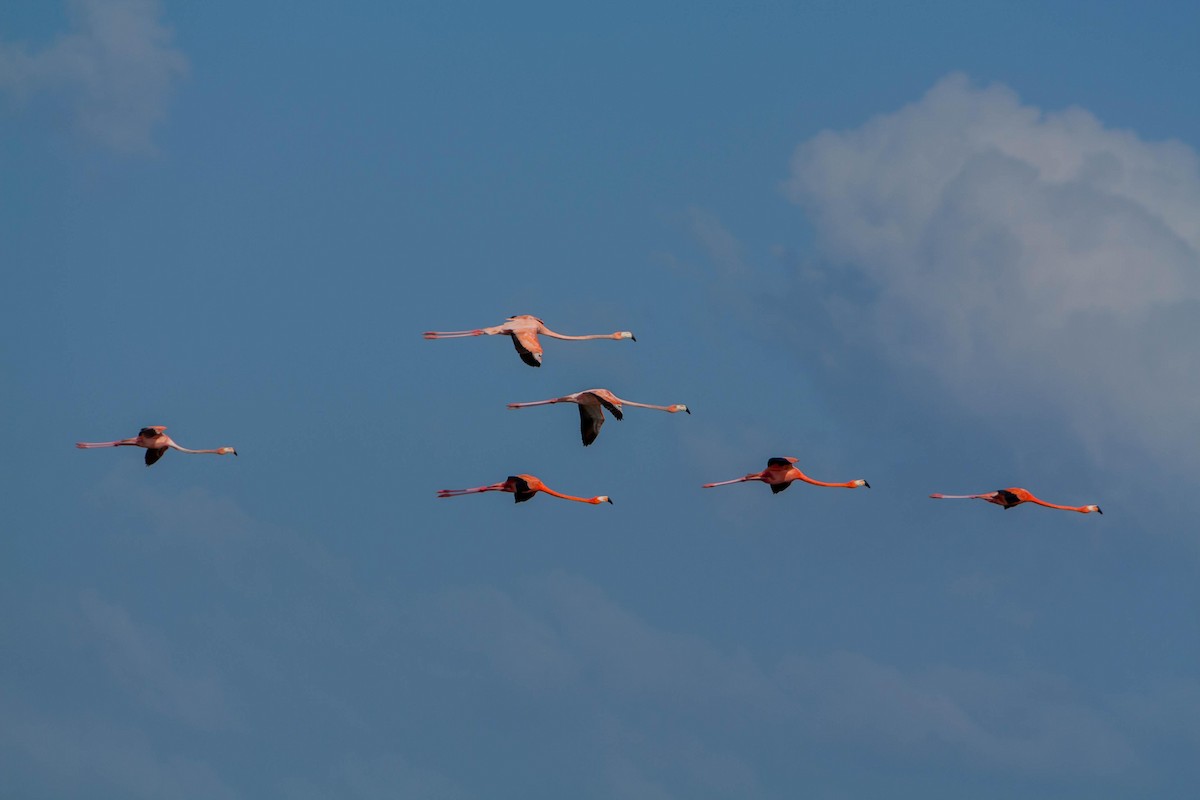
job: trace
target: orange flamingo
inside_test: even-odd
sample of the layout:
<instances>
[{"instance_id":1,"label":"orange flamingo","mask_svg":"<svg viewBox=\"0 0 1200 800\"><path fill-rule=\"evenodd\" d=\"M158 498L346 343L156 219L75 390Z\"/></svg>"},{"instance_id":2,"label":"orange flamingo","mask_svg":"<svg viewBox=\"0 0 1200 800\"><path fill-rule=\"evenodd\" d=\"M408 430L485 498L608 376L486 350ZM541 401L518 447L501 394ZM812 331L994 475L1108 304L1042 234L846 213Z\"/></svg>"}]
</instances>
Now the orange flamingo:
<instances>
[{"instance_id":1,"label":"orange flamingo","mask_svg":"<svg viewBox=\"0 0 1200 800\"><path fill-rule=\"evenodd\" d=\"M522 403L509 403L507 407L513 409L564 402L577 404L579 412L583 446L591 445L596 439L605 420L603 409L607 408L612 415L619 421L623 419L622 406L626 406L654 409L674 413L681 411L691 413L686 405L680 404L665 406L640 403L620 399L607 389L597 388L578 392L564 396L547 400Z\"/></svg>"},{"instance_id":2,"label":"orange flamingo","mask_svg":"<svg viewBox=\"0 0 1200 800\"><path fill-rule=\"evenodd\" d=\"M628 339L637 341L632 332L624 331L607 334L572 336L556 333L545 327L542 320L530 315L517 315L508 318L504 324L492 327L465 331L438 332L430 331L423 333L424 339L458 338L474 336L504 334L510 335L515 348L524 362L533 367L541 367L543 349L538 339L539 333L557 339L575 341L597 339Z\"/></svg>"},{"instance_id":3,"label":"orange flamingo","mask_svg":"<svg viewBox=\"0 0 1200 800\"><path fill-rule=\"evenodd\" d=\"M946 495L939 493L929 495L934 499L982 499L988 502L1002 506L1006 510L1023 503L1028 502L1054 509L1074 511L1081 513L1095 512L1103 514L1099 506L1095 504L1075 507L1050 503L1039 499L1023 488L1012 487L991 492L969 495Z\"/></svg>"},{"instance_id":4,"label":"orange flamingo","mask_svg":"<svg viewBox=\"0 0 1200 800\"><path fill-rule=\"evenodd\" d=\"M503 482L481 487L453 490L438 490L438 498L445 498L492 491L500 491L513 493L515 502L519 503L524 502L534 497L537 492L543 492L562 499L592 504L598 504L606 502L611 504L612 500L606 496L600 496L589 498L578 497L560 493L549 488L537 477L526 474L510 476Z\"/></svg>"},{"instance_id":5,"label":"orange flamingo","mask_svg":"<svg viewBox=\"0 0 1200 800\"><path fill-rule=\"evenodd\" d=\"M223 447L215 449L195 450L184 448L178 445L169 437L164 434L167 426L149 426L141 429L137 437L117 441L97 443L76 442L76 447L82 449L128 446L133 446L146 448L145 461L146 465L150 466L157 462L165 453L169 449L192 454L212 454L223 455L231 453L237 457L237 450L232 447Z\"/></svg>"},{"instance_id":6,"label":"orange flamingo","mask_svg":"<svg viewBox=\"0 0 1200 800\"><path fill-rule=\"evenodd\" d=\"M795 479L818 486L849 488L865 487L871 488L867 480L859 479L842 483L831 483L819 481L811 478L793 465L799 460L793 457L774 457L769 459L767 468L761 472L749 474L741 478L726 481L704 484L702 488L709 488L741 482L757 480L769 484L772 492L776 494L787 489Z\"/></svg>"}]
</instances>

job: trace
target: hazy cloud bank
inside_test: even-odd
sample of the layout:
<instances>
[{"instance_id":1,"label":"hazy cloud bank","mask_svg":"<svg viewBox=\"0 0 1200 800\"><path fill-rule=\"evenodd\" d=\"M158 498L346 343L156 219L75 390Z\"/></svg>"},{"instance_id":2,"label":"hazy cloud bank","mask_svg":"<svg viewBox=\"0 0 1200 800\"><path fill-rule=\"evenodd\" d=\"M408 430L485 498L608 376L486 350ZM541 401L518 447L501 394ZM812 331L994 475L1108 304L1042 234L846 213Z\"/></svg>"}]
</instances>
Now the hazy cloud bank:
<instances>
[{"instance_id":1,"label":"hazy cloud bank","mask_svg":"<svg viewBox=\"0 0 1200 800\"><path fill-rule=\"evenodd\" d=\"M40 50L23 43L0 42L0 90L7 90L21 99L46 92L67 102L80 128L112 148L126 152L153 152L152 129L163 119L173 83L187 72L188 64L183 54L172 45L172 31L161 23L157 0L73 0L69 5L71 30Z\"/></svg>"}]
</instances>

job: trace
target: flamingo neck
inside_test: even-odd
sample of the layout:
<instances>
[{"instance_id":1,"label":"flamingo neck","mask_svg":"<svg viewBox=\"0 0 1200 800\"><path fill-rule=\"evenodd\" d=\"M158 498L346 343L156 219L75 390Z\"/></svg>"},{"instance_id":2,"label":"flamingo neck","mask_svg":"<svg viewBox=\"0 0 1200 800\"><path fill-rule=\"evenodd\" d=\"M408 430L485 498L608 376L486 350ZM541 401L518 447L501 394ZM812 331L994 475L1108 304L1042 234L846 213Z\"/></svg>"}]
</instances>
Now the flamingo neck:
<instances>
[{"instance_id":1,"label":"flamingo neck","mask_svg":"<svg viewBox=\"0 0 1200 800\"><path fill-rule=\"evenodd\" d=\"M1085 506L1077 507L1056 504L1047 502L1031 496L1028 501L1042 506L1054 509L1073 511L1081 513L1088 513L1089 509Z\"/></svg>"},{"instance_id":2,"label":"flamingo neck","mask_svg":"<svg viewBox=\"0 0 1200 800\"><path fill-rule=\"evenodd\" d=\"M598 498L585 498L573 496L561 493L544 486L541 486L539 490L546 493L561 499L592 504L596 504L599 502Z\"/></svg>"},{"instance_id":3,"label":"flamingo neck","mask_svg":"<svg viewBox=\"0 0 1200 800\"><path fill-rule=\"evenodd\" d=\"M810 484L823 487L846 488L856 488L856 483L852 481L848 482L835 483L819 481L811 478L795 468L792 468L790 478L798 479Z\"/></svg>"}]
</instances>

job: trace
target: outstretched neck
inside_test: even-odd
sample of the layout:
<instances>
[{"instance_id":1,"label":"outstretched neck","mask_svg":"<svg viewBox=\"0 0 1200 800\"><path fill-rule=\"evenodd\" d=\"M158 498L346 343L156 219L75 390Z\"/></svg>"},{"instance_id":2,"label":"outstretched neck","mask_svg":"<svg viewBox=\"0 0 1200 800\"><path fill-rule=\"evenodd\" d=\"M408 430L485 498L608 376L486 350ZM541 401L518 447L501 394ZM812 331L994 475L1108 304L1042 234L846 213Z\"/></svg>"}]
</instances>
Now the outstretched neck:
<instances>
[{"instance_id":1,"label":"outstretched neck","mask_svg":"<svg viewBox=\"0 0 1200 800\"><path fill-rule=\"evenodd\" d=\"M558 492L544 486L539 489L541 491L561 499L591 504L597 504L605 501L599 497L587 498L573 496Z\"/></svg>"},{"instance_id":2,"label":"outstretched neck","mask_svg":"<svg viewBox=\"0 0 1200 800\"><path fill-rule=\"evenodd\" d=\"M554 332L543 325L539 327L538 333L562 340L578 340L613 339L633 338L632 334L628 332L616 332L609 334L575 335L566 335Z\"/></svg>"},{"instance_id":3,"label":"outstretched neck","mask_svg":"<svg viewBox=\"0 0 1200 800\"><path fill-rule=\"evenodd\" d=\"M794 478L813 485L825 487L844 488L855 488L861 485L858 481L838 482L826 482L813 479L802 472L793 466L788 477Z\"/></svg>"},{"instance_id":4,"label":"outstretched neck","mask_svg":"<svg viewBox=\"0 0 1200 800\"><path fill-rule=\"evenodd\" d=\"M1056 504L1044 501L1034 497L1030 497L1029 502L1053 509L1073 511L1081 513L1088 513L1093 509L1089 506L1084 506L1076 507Z\"/></svg>"},{"instance_id":5,"label":"outstretched neck","mask_svg":"<svg viewBox=\"0 0 1200 800\"><path fill-rule=\"evenodd\" d=\"M667 406L641 403L632 401L622 400L621 404L627 406L672 412L680 409L676 406Z\"/></svg>"},{"instance_id":6,"label":"outstretched neck","mask_svg":"<svg viewBox=\"0 0 1200 800\"><path fill-rule=\"evenodd\" d=\"M237 455L235 448L231 447L224 447L213 449L204 449L196 450L185 448L174 443L175 442L171 442L167 445L178 451L190 454L214 454L221 455L232 454Z\"/></svg>"}]
</instances>

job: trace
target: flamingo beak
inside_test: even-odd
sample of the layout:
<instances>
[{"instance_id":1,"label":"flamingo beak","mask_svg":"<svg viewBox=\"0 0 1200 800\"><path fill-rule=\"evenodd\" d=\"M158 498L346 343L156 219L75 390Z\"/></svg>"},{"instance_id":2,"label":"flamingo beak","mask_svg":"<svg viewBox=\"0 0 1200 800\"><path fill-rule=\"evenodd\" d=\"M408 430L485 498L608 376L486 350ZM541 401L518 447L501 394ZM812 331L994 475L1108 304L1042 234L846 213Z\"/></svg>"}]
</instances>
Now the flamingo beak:
<instances>
[{"instance_id":1,"label":"flamingo beak","mask_svg":"<svg viewBox=\"0 0 1200 800\"><path fill-rule=\"evenodd\" d=\"M864 480L864 484L865 488L871 488L870 484Z\"/></svg>"},{"instance_id":2,"label":"flamingo beak","mask_svg":"<svg viewBox=\"0 0 1200 800\"><path fill-rule=\"evenodd\" d=\"M632 335L632 332L631 335L631 340L635 342L637 341L636 336Z\"/></svg>"},{"instance_id":3,"label":"flamingo beak","mask_svg":"<svg viewBox=\"0 0 1200 800\"><path fill-rule=\"evenodd\" d=\"M690 415L691 413L690 409L689 407L685 407L684 411Z\"/></svg>"},{"instance_id":4,"label":"flamingo beak","mask_svg":"<svg viewBox=\"0 0 1200 800\"><path fill-rule=\"evenodd\" d=\"M1102 515L1103 513L1099 506L1097 506L1096 509L1097 513L1098 513Z\"/></svg>"},{"instance_id":5,"label":"flamingo beak","mask_svg":"<svg viewBox=\"0 0 1200 800\"><path fill-rule=\"evenodd\" d=\"M609 504L613 504L613 502L610 497L609 499L608 497L607 501Z\"/></svg>"}]
</instances>

